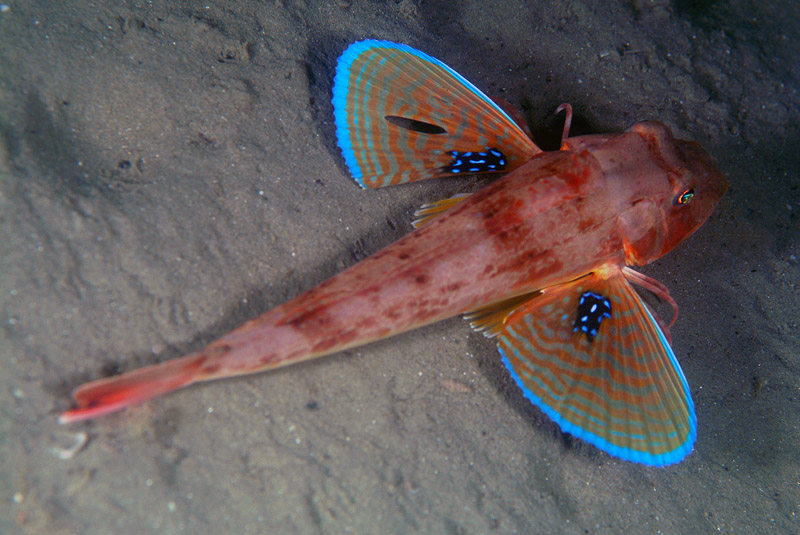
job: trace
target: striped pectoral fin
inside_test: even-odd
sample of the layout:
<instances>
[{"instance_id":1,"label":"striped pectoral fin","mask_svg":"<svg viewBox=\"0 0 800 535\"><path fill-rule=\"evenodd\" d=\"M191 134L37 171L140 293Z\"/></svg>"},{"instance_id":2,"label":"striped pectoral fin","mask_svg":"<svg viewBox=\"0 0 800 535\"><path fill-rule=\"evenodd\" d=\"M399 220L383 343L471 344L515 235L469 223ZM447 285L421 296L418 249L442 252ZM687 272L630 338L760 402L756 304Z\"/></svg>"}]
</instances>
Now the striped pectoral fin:
<instances>
[{"instance_id":1,"label":"striped pectoral fin","mask_svg":"<svg viewBox=\"0 0 800 535\"><path fill-rule=\"evenodd\" d=\"M649 310L618 270L607 279L593 274L560 286L545 289L542 295L519 307L506 319L498 338L498 346L506 366L526 397L558 423L562 430L589 442L609 453L626 460L657 466L679 462L691 451L696 438L696 417L687 382L668 342Z\"/></svg>"},{"instance_id":2,"label":"striped pectoral fin","mask_svg":"<svg viewBox=\"0 0 800 535\"><path fill-rule=\"evenodd\" d=\"M338 142L349 170L357 182L364 188L380 187L440 176L487 172L509 171L525 163L535 154L541 151L507 113L461 75L440 61L408 46L384 41L369 40L352 43L340 57L337 65L332 98Z\"/></svg>"}]
</instances>

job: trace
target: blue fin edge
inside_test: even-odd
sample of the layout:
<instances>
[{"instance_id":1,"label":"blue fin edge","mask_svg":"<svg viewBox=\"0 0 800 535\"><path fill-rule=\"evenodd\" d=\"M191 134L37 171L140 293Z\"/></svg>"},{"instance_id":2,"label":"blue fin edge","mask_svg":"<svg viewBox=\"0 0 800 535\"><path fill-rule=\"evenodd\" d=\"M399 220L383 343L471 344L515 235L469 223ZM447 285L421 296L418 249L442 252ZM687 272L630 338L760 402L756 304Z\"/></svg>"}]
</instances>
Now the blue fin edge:
<instances>
[{"instance_id":1,"label":"blue fin edge","mask_svg":"<svg viewBox=\"0 0 800 535\"><path fill-rule=\"evenodd\" d=\"M362 188L367 188L362 178L363 173L356 159L354 151L349 139L349 128L347 123L346 102L350 87L348 81L351 65L364 51L374 48L390 48L404 51L433 63L443 68L495 110L501 114L512 124L516 125L515 121L486 95L479 89L457 72L439 60L427 54L407 45L381 40L364 40L352 43L340 56L338 60L335 74L332 95L332 102L334 110L334 120L338 144L351 175Z\"/></svg>"},{"instance_id":2,"label":"blue fin edge","mask_svg":"<svg viewBox=\"0 0 800 535\"><path fill-rule=\"evenodd\" d=\"M521 378L513 368L503 349L498 346L504 365L526 398L538 407L564 431L594 445L600 449L612 455L625 460L652 466L664 466L680 462L691 452L696 441L697 433L697 420L694 405L686 379L670 346L658 325L648 310L644 307L651 323L655 328L662 344L667 350L668 355L673 366L678 372L686 393L686 399L690 416L690 432L686 441L677 448L667 453L656 455L618 446L609 442L603 438L576 425L565 419L561 415L532 392L526 388Z\"/></svg>"}]
</instances>

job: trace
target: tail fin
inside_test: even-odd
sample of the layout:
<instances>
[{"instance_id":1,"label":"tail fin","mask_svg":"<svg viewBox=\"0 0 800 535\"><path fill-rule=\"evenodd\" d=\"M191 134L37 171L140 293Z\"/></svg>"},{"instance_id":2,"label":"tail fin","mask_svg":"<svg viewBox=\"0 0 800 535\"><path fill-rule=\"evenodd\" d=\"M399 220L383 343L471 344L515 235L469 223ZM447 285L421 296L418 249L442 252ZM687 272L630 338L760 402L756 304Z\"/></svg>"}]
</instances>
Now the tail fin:
<instances>
[{"instance_id":1,"label":"tail fin","mask_svg":"<svg viewBox=\"0 0 800 535\"><path fill-rule=\"evenodd\" d=\"M77 407L60 414L59 423L64 424L90 419L121 410L130 406L181 388L193 383L200 365L206 360L206 355L196 354L146 367L119 375L86 383L78 387L73 394Z\"/></svg>"}]
</instances>

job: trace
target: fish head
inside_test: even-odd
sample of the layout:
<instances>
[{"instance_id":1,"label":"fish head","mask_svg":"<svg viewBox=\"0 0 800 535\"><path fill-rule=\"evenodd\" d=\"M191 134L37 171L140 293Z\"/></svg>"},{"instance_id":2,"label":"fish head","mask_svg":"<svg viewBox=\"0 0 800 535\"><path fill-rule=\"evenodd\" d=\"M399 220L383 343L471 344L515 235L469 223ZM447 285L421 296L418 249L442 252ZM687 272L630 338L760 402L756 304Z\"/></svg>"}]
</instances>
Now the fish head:
<instances>
[{"instance_id":1,"label":"fish head","mask_svg":"<svg viewBox=\"0 0 800 535\"><path fill-rule=\"evenodd\" d=\"M627 262L634 265L641 265L651 262L667 253L692 234L708 219L728 187L728 182L708 153L696 142L675 138L667 126L655 120L634 124L626 131L641 136L646 151L653 164L651 172L640 183L639 201L622 218L623 236L627 226L635 231L629 233L624 237Z\"/></svg>"}]
</instances>

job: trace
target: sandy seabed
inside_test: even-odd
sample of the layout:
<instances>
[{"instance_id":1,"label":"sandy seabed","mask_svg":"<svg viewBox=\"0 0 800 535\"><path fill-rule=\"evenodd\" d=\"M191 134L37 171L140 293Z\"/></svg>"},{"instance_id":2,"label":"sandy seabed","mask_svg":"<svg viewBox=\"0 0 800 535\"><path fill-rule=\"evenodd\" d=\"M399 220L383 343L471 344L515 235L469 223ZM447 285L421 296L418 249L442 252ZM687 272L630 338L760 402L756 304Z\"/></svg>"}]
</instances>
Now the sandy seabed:
<instances>
[{"instance_id":1,"label":"sandy seabed","mask_svg":"<svg viewBox=\"0 0 800 535\"><path fill-rule=\"evenodd\" d=\"M0 5L0 532L61 534L462 533L797 533L800 529L800 211L799 58L800 6L797 2L631 0L615 2L350 1L322 2L103 2L26 0ZM657 470L620 461L564 434L516 391L491 342L454 319L342 354L266 374L197 386L89 424L58 426L55 416L70 406L69 391L84 381L192 352L228 330L315 285L409 232L413 209L426 202L479 188L487 179L444 180L364 192L348 177L335 144L330 94L336 58L349 43L367 37L407 43L445 61L481 88L522 108L542 146L553 149L560 122L551 113L564 100L577 110L575 134L620 131L637 120L656 119L707 147L732 184L710 222L677 250L643 271L667 284L683 310L673 332L674 349L690 384L700 424L695 451L681 464Z\"/></svg>"}]
</instances>

